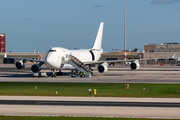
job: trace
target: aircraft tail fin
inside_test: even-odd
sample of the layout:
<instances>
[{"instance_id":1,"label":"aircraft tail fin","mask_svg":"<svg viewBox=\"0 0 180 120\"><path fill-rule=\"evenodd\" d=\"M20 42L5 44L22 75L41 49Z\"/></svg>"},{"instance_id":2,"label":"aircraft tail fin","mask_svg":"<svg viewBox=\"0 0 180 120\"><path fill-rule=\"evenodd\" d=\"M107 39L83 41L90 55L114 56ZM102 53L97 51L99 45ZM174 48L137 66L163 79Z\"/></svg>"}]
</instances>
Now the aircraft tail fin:
<instances>
[{"instance_id":1,"label":"aircraft tail fin","mask_svg":"<svg viewBox=\"0 0 180 120\"><path fill-rule=\"evenodd\" d=\"M96 38L93 46L92 49L101 49L102 42L103 30L104 22L101 22L100 25Z\"/></svg>"}]
</instances>

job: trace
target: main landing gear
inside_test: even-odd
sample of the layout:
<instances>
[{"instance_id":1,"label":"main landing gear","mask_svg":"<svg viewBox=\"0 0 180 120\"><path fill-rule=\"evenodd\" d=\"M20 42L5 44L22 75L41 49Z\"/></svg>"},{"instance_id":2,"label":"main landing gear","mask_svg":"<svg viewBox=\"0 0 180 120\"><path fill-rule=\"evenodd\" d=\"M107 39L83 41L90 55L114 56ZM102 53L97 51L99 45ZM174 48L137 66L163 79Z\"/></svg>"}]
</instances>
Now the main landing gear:
<instances>
[{"instance_id":1,"label":"main landing gear","mask_svg":"<svg viewBox=\"0 0 180 120\"><path fill-rule=\"evenodd\" d=\"M78 72L77 70L71 70L71 72L69 72L69 76L73 78L75 78L77 76Z\"/></svg>"}]
</instances>

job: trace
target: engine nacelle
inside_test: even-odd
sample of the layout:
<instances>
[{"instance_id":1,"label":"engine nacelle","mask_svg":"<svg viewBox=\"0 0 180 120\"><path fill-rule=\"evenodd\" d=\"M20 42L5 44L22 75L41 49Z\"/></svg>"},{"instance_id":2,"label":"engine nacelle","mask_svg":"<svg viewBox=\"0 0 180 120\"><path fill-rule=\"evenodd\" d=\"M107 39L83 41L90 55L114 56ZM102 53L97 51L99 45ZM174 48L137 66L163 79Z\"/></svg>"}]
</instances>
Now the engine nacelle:
<instances>
[{"instance_id":1,"label":"engine nacelle","mask_svg":"<svg viewBox=\"0 0 180 120\"><path fill-rule=\"evenodd\" d=\"M33 64L31 68L32 72L39 72L41 69L41 65L37 64L34 64L34 66Z\"/></svg>"},{"instance_id":2,"label":"engine nacelle","mask_svg":"<svg viewBox=\"0 0 180 120\"><path fill-rule=\"evenodd\" d=\"M140 68L140 65L138 60L136 60L130 64L130 66L132 70L136 70Z\"/></svg>"},{"instance_id":3,"label":"engine nacelle","mask_svg":"<svg viewBox=\"0 0 180 120\"><path fill-rule=\"evenodd\" d=\"M98 66L98 71L101 73L106 72L108 69L108 64L106 62Z\"/></svg>"},{"instance_id":4,"label":"engine nacelle","mask_svg":"<svg viewBox=\"0 0 180 120\"><path fill-rule=\"evenodd\" d=\"M17 69L21 69L25 67L25 63L23 61L19 61L18 63L17 61L15 65Z\"/></svg>"}]
</instances>

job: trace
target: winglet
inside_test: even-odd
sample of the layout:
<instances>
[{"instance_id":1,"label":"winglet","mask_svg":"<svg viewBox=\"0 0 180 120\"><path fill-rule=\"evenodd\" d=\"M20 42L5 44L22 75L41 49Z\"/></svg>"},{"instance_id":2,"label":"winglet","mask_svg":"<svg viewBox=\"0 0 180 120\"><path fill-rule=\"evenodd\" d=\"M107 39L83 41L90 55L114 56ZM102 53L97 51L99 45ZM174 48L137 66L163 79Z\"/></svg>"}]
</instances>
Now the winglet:
<instances>
[{"instance_id":1,"label":"winglet","mask_svg":"<svg viewBox=\"0 0 180 120\"><path fill-rule=\"evenodd\" d=\"M175 52L175 54L170 58L174 58L176 54Z\"/></svg>"},{"instance_id":2,"label":"winglet","mask_svg":"<svg viewBox=\"0 0 180 120\"><path fill-rule=\"evenodd\" d=\"M6 52L4 55L4 58L8 57L7 56Z\"/></svg>"},{"instance_id":3,"label":"winglet","mask_svg":"<svg viewBox=\"0 0 180 120\"><path fill-rule=\"evenodd\" d=\"M92 49L101 49L102 42L103 30L104 22L101 22L100 25L96 38Z\"/></svg>"}]
</instances>

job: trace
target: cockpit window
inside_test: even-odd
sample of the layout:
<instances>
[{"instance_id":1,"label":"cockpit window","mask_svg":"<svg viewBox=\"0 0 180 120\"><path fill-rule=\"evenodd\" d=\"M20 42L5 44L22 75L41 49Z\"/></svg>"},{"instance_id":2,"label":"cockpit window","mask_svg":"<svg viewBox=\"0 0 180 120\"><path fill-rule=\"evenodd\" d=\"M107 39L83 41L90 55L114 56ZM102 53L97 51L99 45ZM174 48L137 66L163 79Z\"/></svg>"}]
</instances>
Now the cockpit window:
<instances>
[{"instance_id":1,"label":"cockpit window","mask_svg":"<svg viewBox=\"0 0 180 120\"><path fill-rule=\"evenodd\" d=\"M49 50L49 52L56 52L56 50Z\"/></svg>"}]
</instances>

